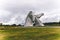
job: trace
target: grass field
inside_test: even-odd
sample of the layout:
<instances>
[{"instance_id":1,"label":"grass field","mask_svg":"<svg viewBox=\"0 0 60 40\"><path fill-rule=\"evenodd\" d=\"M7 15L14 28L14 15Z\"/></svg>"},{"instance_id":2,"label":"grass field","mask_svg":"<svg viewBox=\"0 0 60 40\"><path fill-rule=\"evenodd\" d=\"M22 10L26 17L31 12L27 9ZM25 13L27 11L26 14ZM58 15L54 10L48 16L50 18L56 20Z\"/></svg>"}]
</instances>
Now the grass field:
<instances>
[{"instance_id":1,"label":"grass field","mask_svg":"<svg viewBox=\"0 0 60 40\"><path fill-rule=\"evenodd\" d=\"M60 40L60 26L56 26L52 27L25 27L27 28L21 27L0 27L0 40Z\"/></svg>"}]
</instances>

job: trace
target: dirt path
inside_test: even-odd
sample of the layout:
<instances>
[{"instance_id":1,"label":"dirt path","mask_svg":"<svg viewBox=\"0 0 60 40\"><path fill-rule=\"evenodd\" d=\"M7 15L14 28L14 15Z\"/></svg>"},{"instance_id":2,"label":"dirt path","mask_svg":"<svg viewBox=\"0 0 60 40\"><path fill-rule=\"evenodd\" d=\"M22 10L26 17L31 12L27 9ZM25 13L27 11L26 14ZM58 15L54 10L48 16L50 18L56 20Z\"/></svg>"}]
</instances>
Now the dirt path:
<instances>
[{"instance_id":1,"label":"dirt path","mask_svg":"<svg viewBox=\"0 0 60 40\"><path fill-rule=\"evenodd\" d=\"M7 35L1 34L0 35L0 40L4 40L4 39L6 36Z\"/></svg>"}]
</instances>

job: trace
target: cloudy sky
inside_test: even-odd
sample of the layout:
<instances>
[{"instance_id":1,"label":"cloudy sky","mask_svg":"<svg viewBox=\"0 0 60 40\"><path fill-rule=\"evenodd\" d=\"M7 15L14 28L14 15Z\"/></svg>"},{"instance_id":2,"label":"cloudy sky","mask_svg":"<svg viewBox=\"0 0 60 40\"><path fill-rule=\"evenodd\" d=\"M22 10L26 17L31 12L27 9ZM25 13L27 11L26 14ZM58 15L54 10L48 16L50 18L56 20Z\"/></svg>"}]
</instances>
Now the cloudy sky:
<instances>
[{"instance_id":1,"label":"cloudy sky","mask_svg":"<svg viewBox=\"0 0 60 40\"><path fill-rule=\"evenodd\" d=\"M44 13L44 17L43 15L40 20L43 22L59 22L60 18L60 0L0 0L0 23L3 22L1 23L8 24L15 24L13 23L17 24L21 24L24 23L26 17L29 12L29 11L33 11L34 13L35 14Z\"/></svg>"}]
</instances>

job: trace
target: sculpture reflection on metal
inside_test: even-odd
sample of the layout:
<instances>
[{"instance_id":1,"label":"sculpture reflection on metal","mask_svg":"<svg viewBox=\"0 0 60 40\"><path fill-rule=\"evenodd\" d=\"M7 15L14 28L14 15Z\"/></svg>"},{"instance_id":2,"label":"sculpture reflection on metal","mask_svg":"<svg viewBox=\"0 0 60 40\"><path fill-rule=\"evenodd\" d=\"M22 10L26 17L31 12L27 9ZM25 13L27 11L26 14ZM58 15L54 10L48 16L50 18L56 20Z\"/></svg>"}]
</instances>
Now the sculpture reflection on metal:
<instances>
[{"instance_id":1,"label":"sculpture reflection on metal","mask_svg":"<svg viewBox=\"0 0 60 40\"><path fill-rule=\"evenodd\" d=\"M39 14L37 15L33 15L33 13L34 12L30 11L26 18L24 26L26 27L29 26L44 26L44 25L39 19L40 17L44 15L44 13Z\"/></svg>"}]
</instances>

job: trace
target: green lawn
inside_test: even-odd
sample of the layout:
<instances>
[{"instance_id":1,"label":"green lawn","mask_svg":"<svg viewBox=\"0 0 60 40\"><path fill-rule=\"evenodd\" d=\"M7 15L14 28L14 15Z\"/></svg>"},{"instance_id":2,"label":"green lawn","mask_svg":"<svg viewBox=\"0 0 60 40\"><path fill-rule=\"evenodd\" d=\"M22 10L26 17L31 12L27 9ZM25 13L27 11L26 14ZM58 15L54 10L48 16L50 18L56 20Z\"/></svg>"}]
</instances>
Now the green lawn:
<instances>
[{"instance_id":1,"label":"green lawn","mask_svg":"<svg viewBox=\"0 0 60 40\"><path fill-rule=\"evenodd\" d=\"M60 28L58 27L59 28L55 28L53 27L54 28L50 27L52 28L48 27L25 27L27 28L19 27L0 27L0 40L60 40Z\"/></svg>"}]
</instances>

